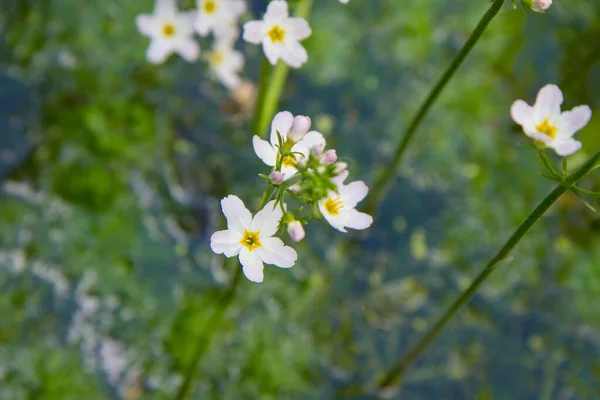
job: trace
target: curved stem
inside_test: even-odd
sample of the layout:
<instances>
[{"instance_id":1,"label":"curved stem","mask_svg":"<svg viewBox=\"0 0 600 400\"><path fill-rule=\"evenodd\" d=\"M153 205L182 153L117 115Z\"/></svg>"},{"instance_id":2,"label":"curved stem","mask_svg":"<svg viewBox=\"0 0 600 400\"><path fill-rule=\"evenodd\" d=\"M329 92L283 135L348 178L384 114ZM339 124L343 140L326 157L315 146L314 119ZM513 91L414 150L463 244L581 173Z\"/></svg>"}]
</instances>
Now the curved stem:
<instances>
[{"instance_id":1,"label":"curved stem","mask_svg":"<svg viewBox=\"0 0 600 400\"><path fill-rule=\"evenodd\" d=\"M223 295L218 305L206 323L207 329L200 337L196 350L192 358L192 361L185 375L184 380L175 398L177 400L182 400L186 399L192 389L200 363L210 346L212 340L222 323L225 315L235 296L236 289L241 279L242 269L238 264L237 269L228 289Z\"/></svg>"},{"instance_id":2,"label":"curved stem","mask_svg":"<svg viewBox=\"0 0 600 400\"><path fill-rule=\"evenodd\" d=\"M267 131L270 123L274 115L280 99L290 67L282 61L279 61L273 68L265 58L261 71L261 75L259 89L252 125L253 132L257 135L263 137L268 136L269 132ZM313 0L303 0L298 4L294 16L308 19L310 12Z\"/></svg>"},{"instance_id":3,"label":"curved stem","mask_svg":"<svg viewBox=\"0 0 600 400\"><path fill-rule=\"evenodd\" d=\"M415 343L394 366L380 378L377 385L380 390L391 390L397 387L404 372L436 338L461 307L468 302L473 295L487 278L497 267L499 262L505 259L514 248L556 200L593 168L600 158L600 149L591 158L576 171L565 179L564 183L557 185L547 197L543 199L533 211L517 229L504 245L488 263L470 285L453 303L447 310L416 344Z\"/></svg>"},{"instance_id":4,"label":"curved stem","mask_svg":"<svg viewBox=\"0 0 600 400\"><path fill-rule=\"evenodd\" d=\"M469 38L424 101L410 123L404 134L402 139L397 148L393 158L389 164L377 179L372 193L368 200L366 209L368 213L374 215L390 187L393 179L396 176L398 167L408 146L413 138L420 124L447 84L478 41L489 24L498 13L505 1L506 0L493 0L492 4L483 16Z\"/></svg>"}]
</instances>

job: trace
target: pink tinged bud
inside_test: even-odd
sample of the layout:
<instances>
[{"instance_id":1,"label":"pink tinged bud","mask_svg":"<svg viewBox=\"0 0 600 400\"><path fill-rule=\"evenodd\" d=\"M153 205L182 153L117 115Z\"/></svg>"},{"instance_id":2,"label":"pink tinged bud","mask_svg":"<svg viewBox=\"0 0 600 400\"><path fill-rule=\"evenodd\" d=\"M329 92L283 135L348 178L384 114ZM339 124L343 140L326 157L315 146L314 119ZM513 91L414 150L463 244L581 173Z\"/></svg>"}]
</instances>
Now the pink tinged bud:
<instances>
[{"instance_id":1,"label":"pink tinged bud","mask_svg":"<svg viewBox=\"0 0 600 400\"><path fill-rule=\"evenodd\" d=\"M336 175L338 175L345 171L348 168L348 164L345 162L337 162L335 165L335 167L334 171Z\"/></svg>"},{"instance_id":2,"label":"pink tinged bud","mask_svg":"<svg viewBox=\"0 0 600 400\"><path fill-rule=\"evenodd\" d=\"M295 220L294 220L287 225L287 231L292 241L296 242L300 242L305 236L305 231L302 225L299 221Z\"/></svg>"},{"instance_id":3,"label":"pink tinged bud","mask_svg":"<svg viewBox=\"0 0 600 400\"><path fill-rule=\"evenodd\" d=\"M311 119L306 116L297 115L294 119L291 127L288 136L292 141L297 142L303 138L309 130L311 126Z\"/></svg>"},{"instance_id":4,"label":"pink tinged bud","mask_svg":"<svg viewBox=\"0 0 600 400\"><path fill-rule=\"evenodd\" d=\"M328 150L323 154L322 163L326 165L330 165L336 162L337 160L337 155L336 150L332 149L331 149L329 150Z\"/></svg>"},{"instance_id":5,"label":"pink tinged bud","mask_svg":"<svg viewBox=\"0 0 600 400\"><path fill-rule=\"evenodd\" d=\"M536 8L537 8L541 11L544 11L548 9L552 4L552 0L534 0L534 4Z\"/></svg>"},{"instance_id":6,"label":"pink tinged bud","mask_svg":"<svg viewBox=\"0 0 600 400\"><path fill-rule=\"evenodd\" d=\"M277 171L273 171L269 176L270 182L276 185L277 185L281 184L283 181L283 175L281 172Z\"/></svg>"}]
</instances>

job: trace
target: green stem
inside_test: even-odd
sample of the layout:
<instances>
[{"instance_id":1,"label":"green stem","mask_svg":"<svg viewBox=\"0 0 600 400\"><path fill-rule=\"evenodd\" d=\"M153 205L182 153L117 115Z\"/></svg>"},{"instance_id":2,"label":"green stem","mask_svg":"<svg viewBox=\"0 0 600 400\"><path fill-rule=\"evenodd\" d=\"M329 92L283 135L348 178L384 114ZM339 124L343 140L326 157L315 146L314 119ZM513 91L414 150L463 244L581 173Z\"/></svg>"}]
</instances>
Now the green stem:
<instances>
[{"instance_id":1,"label":"green stem","mask_svg":"<svg viewBox=\"0 0 600 400\"><path fill-rule=\"evenodd\" d=\"M493 3L481 19L473 32L449 66L424 101L408 126L395 152L393 159L377 179L367 203L366 209L369 214L375 214L381 202L387 193L391 186L393 178L396 176L398 167L408 146L413 138L419 126L440 94L478 41L489 24L498 13L505 1L506 0L493 0Z\"/></svg>"},{"instance_id":2,"label":"green stem","mask_svg":"<svg viewBox=\"0 0 600 400\"><path fill-rule=\"evenodd\" d=\"M177 400L183 400L187 398L191 391L201 362L208 349L215 334L219 329L223 321L225 315L235 296L236 289L241 279L242 269L239 263L237 269L228 289L223 295L217 307L213 312L206 324L207 330L201 336L189 367L184 378L184 380L175 398Z\"/></svg>"},{"instance_id":3,"label":"green stem","mask_svg":"<svg viewBox=\"0 0 600 400\"><path fill-rule=\"evenodd\" d=\"M380 378L377 385L380 390L388 391L397 387L404 372L436 338L461 307L466 304L491 273L497 268L498 264L507 257L514 248L556 200L593 168L600 158L600 150L598 150L588 161L572 174L566 177L565 182L558 185L551 192L534 210L517 229L504 245L488 263L471 284L454 302L447 310L413 347L387 372Z\"/></svg>"},{"instance_id":4,"label":"green stem","mask_svg":"<svg viewBox=\"0 0 600 400\"><path fill-rule=\"evenodd\" d=\"M270 123L276 111L285 83L289 70L289 66L281 60L273 68L265 58L261 71L261 75L255 110L252 125L253 131L257 136L268 137L269 132L267 131ZM294 16L308 19L310 12L313 0L303 0L298 4Z\"/></svg>"}]
</instances>

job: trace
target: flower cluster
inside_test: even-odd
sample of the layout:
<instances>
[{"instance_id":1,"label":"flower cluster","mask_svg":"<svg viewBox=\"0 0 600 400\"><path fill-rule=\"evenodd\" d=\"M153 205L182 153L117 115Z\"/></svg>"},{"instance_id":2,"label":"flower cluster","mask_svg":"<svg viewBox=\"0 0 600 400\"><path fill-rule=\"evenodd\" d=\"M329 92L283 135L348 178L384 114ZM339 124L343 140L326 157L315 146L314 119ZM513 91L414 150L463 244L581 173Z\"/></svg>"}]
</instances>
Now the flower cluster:
<instances>
[{"instance_id":1,"label":"flower cluster","mask_svg":"<svg viewBox=\"0 0 600 400\"><path fill-rule=\"evenodd\" d=\"M237 21L246 9L245 0L197 0L197 10L187 11L179 11L174 0L156 0L155 9L153 15L138 15L136 19L138 30L144 35L150 38L151 42L146 53L147 58L151 63L158 64L165 62L170 55L176 53L182 56L188 62L196 61L200 54L200 46L194 39L195 32L202 36L207 36L212 32L215 39L213 48L206 59L212 74L228 88L232 89L238 86L241 82L239 75L244 65L244 56L234 48L235 42L239 36Z\"/></svg>"},{"instance_id":2,"label":"flower cluster","mask_svg":"<svg viewBox=\"0 0 600 400\"><path fill-rule=\"evenodd\" d=\"M568 156L579 150L582 146L581 142L573 139L573 135L587 124L591 117L591 108L586 105L576 107L569 111L561 112L561 105L563 101L563 95L560 89L555 85L549 84L540 89L534 105L530 106L524 100L518 100L514 102L510 110L513 120L522 127L525 134L534 140L536 145L540 148L551 148L560 156Z\"/></svg>"},{"instance_id":3,"label":"flower cluster","mask_svg":"<svg viewBox=\"0 0 600 400\"><path fill-rule=\"evenodd\" d=\"M326 141L321 133L311 130L311 119L300 115L294 117L289 111L277 113L272 123L269 141L253 136L253 145L256 155L271 169L270 175L260 175L269 181L269 188L264 197L266 204L253 218L240 199L232 194L221 201L222 210L227 219L228 229L214 233L211 238L211 247L214 252L229 257L238 256L245 275L250 281L263 282L263 262L285 268L293 266L297 257L296 252L274 236L279 229L285 229L294 243L300 241L305 237L304 225L311 219L324 218L332 227L342 232L347 232L346 228L361 230L369 227L374 220L371 216L356 210L356 205L366 197L369 188L361 181L344 183L348 176L347 163L338 160L336 150L326 150ZM287 198L292 198L299 206L294 212L288 209Z\"/></svg>"}]
</instances>

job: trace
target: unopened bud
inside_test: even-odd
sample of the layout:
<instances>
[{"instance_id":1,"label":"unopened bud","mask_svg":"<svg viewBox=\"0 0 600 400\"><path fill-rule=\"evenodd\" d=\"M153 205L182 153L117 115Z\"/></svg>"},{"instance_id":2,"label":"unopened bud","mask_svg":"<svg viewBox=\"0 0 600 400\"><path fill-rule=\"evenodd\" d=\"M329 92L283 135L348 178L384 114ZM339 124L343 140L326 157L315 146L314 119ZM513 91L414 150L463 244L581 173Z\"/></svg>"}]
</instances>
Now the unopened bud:
<instances>
[{"instance_id":1,"label":"unopened bud","mask_svg":"<svg viewBox=\"0 0 600 400\"><path fill-rule=\"evenodd\" d=\"M336 150L332 149L326 151L323 155L321 162L326 165L330 165L336 162L337 160L337 155Z\"/></svg>"},{"instance_id":2,"label":"unopened bud","mask_svg":"<svg viewBox=\"0 0 600 400\"><path fill-rule=\"evenodd\" d=\"M295 220L287 224L287 231L292 241L296 242L300 242L305 236L305 231L300 221Z\"/></svg>"},{"instance_id":3,"label":"unopened bud","mask_svg":"<svg viewBox=\"0 0 600 400\"><path fill-rule=\"evenodd\" d=\"M294 118L291 128L288 136L292 141L297 142L303 138L309 130L311 126L311 119L306 116L299 115Z\"/></svg>"},{"instance_id":4,"label":"unopened bud","mask_svg":"<svg viewBox=\"0 0 600 400\"><path fill-rule=\"evenodd\" d=\"M523 0L523 3L531 9L532 11L537 12L543 12L550 8L552 4L552 0Z\"/></svg>"},{"instance_id":5,"label":"unopened bud","mask_svg":"<svg viewBox=\"0 0 600 400\"><path fill-rule=\"evenodd\" d=\"M343 172L348 168L348 164L345 162L340 161L342 162L337 162L335 165L334 173L337 175L341 174Z\"/></svg>"},{"instance_id":6,"label":"unopened bud","mask_svg":"<svg viewBox=\"0 0 600 400\"><path fill-rule=\"evenodd\" d=\"M294 184L289 187L289 190L296 194L298 194L302 192L302 189L300 185L298 184Z\"/></svg>"},{"instance_id":7,"label":"unopened bud","mask_svg":"<svg viewBox=\"0 0 600 400\"><path fill-rule=\"evenodd\" d=\"M270 172L269 179L273 184L278 185L282 183L283 181L283 175L281 172L277 171Z\"/></svg>"}]
</instances>

